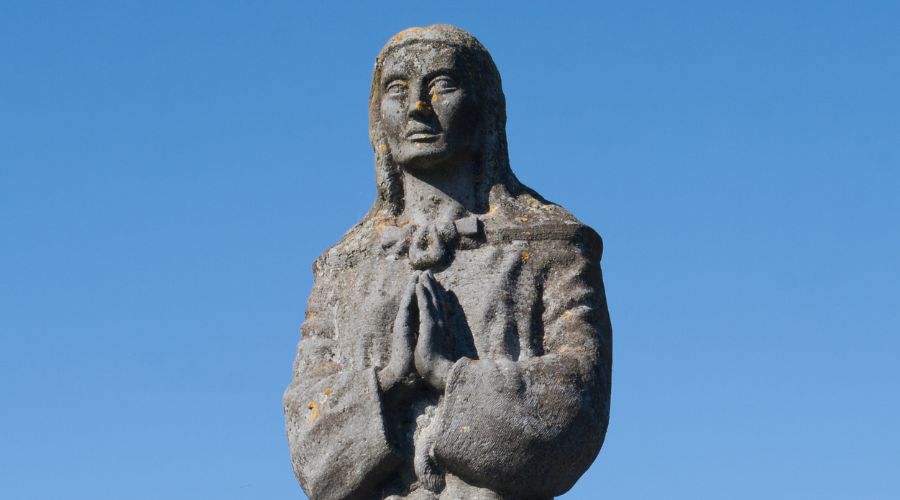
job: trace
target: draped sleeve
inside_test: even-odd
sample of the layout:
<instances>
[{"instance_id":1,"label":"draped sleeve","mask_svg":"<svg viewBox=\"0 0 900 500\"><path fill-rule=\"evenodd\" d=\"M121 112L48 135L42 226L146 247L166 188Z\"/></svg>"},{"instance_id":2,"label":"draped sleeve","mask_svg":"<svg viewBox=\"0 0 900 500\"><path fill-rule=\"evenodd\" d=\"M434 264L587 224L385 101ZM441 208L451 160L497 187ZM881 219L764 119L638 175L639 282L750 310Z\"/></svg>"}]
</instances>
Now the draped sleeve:
<instances>
[{"instance_id":1,"label":"draped sleeve","mask_svg":"<svg viewBox=\"0 0 900 500\"><path fill-rule=\"evenodd\" d=\"M308 303L306 319L301 328L302 334L293 371L292 381L283 395L288 439L294 471L308 496L317 499L353 499L369 493L394 470L401 460L387 438L381 392L373 367L353 368L347 353L340 352L336 338L339 321L333 306L341 300L340 291L333 289L337 272L320 258L314 267L315 283Z\"/></svg>"},{"instance_id":2,"label":"draped sleeve","mask_svg":"<svg viewBox=\"0 0 900 500\"><path fill-rule=\"evenodd\" d=\"M546 498L561 494L570 489L595 458L601 447L608 422L611 369L611 329L599 263L602 244L596 234L587 227L588 237L570 241L542 241L531 246L529 265L536 266L542 281L541 299L537 302L539 310L531 312L539 316L543 327L540 353L526 358L495 357L477 360L462 357L453 366L448 378L433 451L434 458L449 470L471 483L525 498Z\"/></svg>"}]
</instances>

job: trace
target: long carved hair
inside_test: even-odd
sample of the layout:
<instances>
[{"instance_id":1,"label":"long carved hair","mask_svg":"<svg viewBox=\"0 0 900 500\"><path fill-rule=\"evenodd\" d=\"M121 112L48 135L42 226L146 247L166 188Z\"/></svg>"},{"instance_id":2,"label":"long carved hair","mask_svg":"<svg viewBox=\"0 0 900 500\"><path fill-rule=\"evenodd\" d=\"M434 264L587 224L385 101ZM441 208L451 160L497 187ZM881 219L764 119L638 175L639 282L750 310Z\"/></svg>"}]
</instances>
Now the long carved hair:
<instances>
[{"instance_id":1,"label":"long carved hair","mask_svg":"<svg viewBox=\"0 0 900 500\"><path fill-rule=\"evenodd\" d=\"M361 222L365 223L371 218L399 215L404 209L403 171L393 160L389 146L382 129L380 112L383 86L381 80L384 61L391 52L400 47L418 43L450 46L457 51L461 74L465 87L474 97L479 113L475 136L479 142L477 149L479 157L476 168L476 198L486 205L504 198L514 197L526 193L537 196L518 181L510 169L505 131L506 119L505 99L499 73L490 55L483 45L472 35L451 25L433 25L423 28L409 28L392 37L380 52L375 63L369 102L369 120L370 140L375 153L377 196L371 209ZM479 206L478 212L488 211L488 206Z\"/></svg>"}]
</instances>

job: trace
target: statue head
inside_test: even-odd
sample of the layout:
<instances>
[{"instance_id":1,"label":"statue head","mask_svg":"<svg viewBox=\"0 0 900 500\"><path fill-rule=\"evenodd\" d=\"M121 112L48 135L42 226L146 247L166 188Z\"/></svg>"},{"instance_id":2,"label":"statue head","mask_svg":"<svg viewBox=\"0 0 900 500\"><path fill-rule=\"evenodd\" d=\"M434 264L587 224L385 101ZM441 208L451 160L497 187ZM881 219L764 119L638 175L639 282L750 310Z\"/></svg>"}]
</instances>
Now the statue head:
<instances>
[{"instance_id":1,"label":"statue head","mask_svg":"<svg viewBox=\"0 0 900 500\"><path fill-rule=\"evenodd\" d=\"M451 169L462 162L474 162L476 187L485 203L498 189L508 194L517 192L520 187L509 167L505 133L505 102L499 73L490 55L480 42L469 33L449 25L435 25L424 28L409 28L392 37L380 52L376 60L369 103L370 137L376 158L378 197L373 210L397 214L404 208L402 176L410 172L424 172Z\"/></svg>"}]
</instances>

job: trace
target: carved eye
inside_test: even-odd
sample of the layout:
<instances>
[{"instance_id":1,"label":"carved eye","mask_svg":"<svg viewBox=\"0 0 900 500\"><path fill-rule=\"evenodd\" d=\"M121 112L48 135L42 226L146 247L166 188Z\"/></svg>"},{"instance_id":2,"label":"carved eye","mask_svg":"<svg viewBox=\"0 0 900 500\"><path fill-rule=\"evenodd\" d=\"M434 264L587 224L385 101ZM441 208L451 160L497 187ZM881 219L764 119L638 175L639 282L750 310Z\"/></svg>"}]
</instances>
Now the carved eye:
<instances>
[{"instance_id":1,"label":"carved eye","mask_svg":"<svg viewBox=\"0 0 900 500\"><path fill-rule=\"evenodd\" d=\"M386 90L389 95L401 95L406 92L407 87L406 83L400 80L394 80L387 85Z\"/></svg>"},{"instance_id":2,"label":"carved eye","mask_svg":"<svg viewBox=\"0 0 900 500\"><path fill-rule=\"evenodd\" d=\"M442 93L454 91L458 88L456 82L451 78L447 76L440 76L430 81L429 88L432 93Z\"/></svg>"}]
</instances>

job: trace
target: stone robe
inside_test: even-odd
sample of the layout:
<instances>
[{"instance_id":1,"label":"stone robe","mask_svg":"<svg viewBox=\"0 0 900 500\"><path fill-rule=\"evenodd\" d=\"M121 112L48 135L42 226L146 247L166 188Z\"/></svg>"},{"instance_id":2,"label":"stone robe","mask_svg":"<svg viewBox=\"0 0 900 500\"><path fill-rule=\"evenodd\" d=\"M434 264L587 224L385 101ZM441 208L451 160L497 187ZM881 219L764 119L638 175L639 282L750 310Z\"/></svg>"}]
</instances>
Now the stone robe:
<instances>
[{"instance_id":1,"label":"stone robe","mask_svg":"<svg viewBox=\"0 0 900 500\"><path fill-rule=\"evenodd\" d=\"M513 199L479 218L458 223L461 234L447 263L432 269L448 300L443 305L452 341L455 360L442 395L422 387L411 400L391 401L381 391L375 373L390 360L392 327L403 291L412 271L402 239L393 242L385 235L397 230L391 219L372 219L355 228L314 263L315 284L309 301L292 380L285 394L285 410L293 467L307 494L314 500L355 498L466 499L546 499L567 491L594 460L601 446L608 421L611 366L611 331L599 264L602 248L600 236L557 206L535 202L528 206ZM425 488L421 467L428 466L447 483L437 494Z\"/></svg>"}]
</instances>

